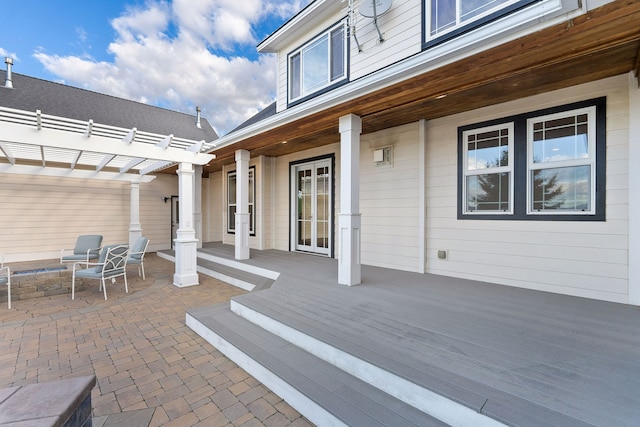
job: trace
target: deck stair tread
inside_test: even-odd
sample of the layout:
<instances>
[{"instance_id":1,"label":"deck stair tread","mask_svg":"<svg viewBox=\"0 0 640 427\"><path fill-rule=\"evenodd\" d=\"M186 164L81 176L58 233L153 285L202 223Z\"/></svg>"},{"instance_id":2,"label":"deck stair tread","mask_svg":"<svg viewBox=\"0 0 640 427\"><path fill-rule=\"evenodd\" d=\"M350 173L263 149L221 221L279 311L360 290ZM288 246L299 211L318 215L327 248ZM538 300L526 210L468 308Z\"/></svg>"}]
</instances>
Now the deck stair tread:
<instances>
[{"instance_id":1,"label":"deck stair tread","mask_svg":"<svg viewBox=\"0 0 640 427\"><path fill-rule=\"evenodd\" d=\"M304 313L299 313L279 295L271 299L266 297L266 291L237 298L233 297L235 302L276 320L303 333L340 349L359 359L371 364L433 392L509 424L515 420L522 426L560 425L567 426L583 426L587 424L561 413L523 399L514 394L502 391L471 379L456 368L470 365L467 363L455 363L453 352L442 355L440 366L433 364L433 355L438 349L424 345L408 351L406 341L400 346L391 338L386 338L378 331L371 331L353 324L346 327L339 321L331 322L331 312L324 312L324 319L317 316L311 317ZM477 369L489 369L476 362L471 364ZM520 386L514 383L513 388L516 392ZM427 362L424 354L430 354Z\"/></svg>"},{"instance_id":2,"label":"deck stair tread","mask_svg":"<svg viewBox=\"0 0 640 427\"><path fill-rule=\"evenodd\" d=\"M211 261L203 258L198 258L197 263L198 266L214 271L219 274L253 286L253 290L260 290L269 288L273 283L275 281L266 277L243 270Z\"/></svg>"},{"instance_id":3,"label":"deck stair tread","mask_svg":"<svg viewBox=\"0 0 640 427\"><path fill-rule=\"evenodd\" d=\"M636 332L640 326L640 318L635 307L449 277L398 271L363 265L361 286L337 286L337 260L294 253L268 250L252 252L251 258L232 265L242 269L245 263L249 271L279 272L279 276L270 288L233 297L222 311L231 309L248 320L326 361L428 412L431 408L410 399L423 389L450 399L507 425L531 426L640 425L640 359L640 347ZM223 244L215 256L233 259L233 253ZM212 309L204 307L196 316L204 316ZM384 380L398 381L390 386Z\"/></svg>"},{"instance_id":4,"label":"deck stair tread","mask_svg":"<svg viewBox=\"0 0 640 427\"><path fill-rule=\"evenodd\" d=\"M266 368L291 386L349 426L442 426L446 424L360 380L231 312L227 306L219 306L190 310L188 314L242 352L249 355L252 360Z\"/></svg>"}]
</instances>

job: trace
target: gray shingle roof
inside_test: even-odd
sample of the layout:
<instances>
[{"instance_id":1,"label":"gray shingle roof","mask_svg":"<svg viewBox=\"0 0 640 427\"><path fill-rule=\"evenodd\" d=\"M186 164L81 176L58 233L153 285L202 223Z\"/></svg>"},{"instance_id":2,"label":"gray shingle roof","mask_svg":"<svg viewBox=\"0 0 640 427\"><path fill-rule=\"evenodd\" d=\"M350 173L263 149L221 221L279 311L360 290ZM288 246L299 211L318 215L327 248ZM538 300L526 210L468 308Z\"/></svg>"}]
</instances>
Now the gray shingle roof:
<instances>
[{"instance_id":1,"label":"gray shingle roof","mask_svg":"<svg viewBox=\"0 0 640 427\"><path fill-rule=\"evenodd\" d=\"M137 127L137 130L164 135L172 134L176 137L200 141L211 142L219 137L206 119L201 119L201 129L197 128L195 112L191 115L87 90L23 75L12 72L13 89L4 87L7 72L0 69L0 106L29 111L41 110L43 114L47 114L85 121L92 119L96 123L125 128Z\"/></svg>"},{"instance_id":2,"label":"gray shingle roof","mask_svg":"<svg viewBox=\"0 0 640 427\"><path fill-rule=\"evenodd\" d=\"M261 121L276 114L276 102L274 102L263 109L229 132L229 135L241 129Z\"/></svg>"}]
</instances>

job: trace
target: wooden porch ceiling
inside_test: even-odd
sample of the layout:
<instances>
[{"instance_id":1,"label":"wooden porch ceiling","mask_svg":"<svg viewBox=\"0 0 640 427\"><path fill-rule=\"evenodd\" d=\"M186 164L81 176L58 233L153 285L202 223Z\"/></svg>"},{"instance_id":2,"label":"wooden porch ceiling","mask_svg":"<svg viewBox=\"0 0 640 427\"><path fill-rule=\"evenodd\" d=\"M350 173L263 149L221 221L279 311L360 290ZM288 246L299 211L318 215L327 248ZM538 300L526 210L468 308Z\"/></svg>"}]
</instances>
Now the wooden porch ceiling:
<instances>
[{"instance_id":1,"label":"wooden porch ceiling","mask_svg":"<svg viewBox=\"0 0 640 427\"><path fill-rule=\"evenodd\" d=\"M618 0L577 18L543 30L385 88L381 89L244 140L240 146L250 151L253 158L262 155L275 157L339 141L338 121L340 116L351 113L358 115L363 119L363 134L424 119L432 119L621 74L634 70L638 77L640 69L640 2L636 0ZM240 148L238 143L213 151L217 158L205 168L205 174L222 169L223 165L233 163L235 150Z\"/></svg>"}]
</instances>

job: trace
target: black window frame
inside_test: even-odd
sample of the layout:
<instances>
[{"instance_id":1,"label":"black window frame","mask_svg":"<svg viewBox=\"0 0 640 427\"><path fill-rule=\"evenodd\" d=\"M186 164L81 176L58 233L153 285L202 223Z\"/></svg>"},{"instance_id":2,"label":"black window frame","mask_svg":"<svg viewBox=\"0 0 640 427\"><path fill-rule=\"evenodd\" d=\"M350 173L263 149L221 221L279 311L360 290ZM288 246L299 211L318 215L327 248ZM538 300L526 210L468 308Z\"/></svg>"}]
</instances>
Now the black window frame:
<instances>
[{"instance_id":1,"label":"black window frame","mask_svg":"<svg viewBox=\"0 0 640 427\"><path fill-rule=\"evenodd\" d=\"M286 91L287 107L291 107L323 94L331 91L348 83L350 71L350 40L347 22L347 17L340 19L317 34L304 43L300 45L287 54L286 65ZM331 31L340 25L343 25L344 39L344 77L334 82L315 91L292 100L291 97L291 58L303 50L307 46L315 42L317 39L325 34L329 34L329 41Z\"/></svg>"},{"instance_id":2,"label":"black window frame","mask_svg":"<svg viewBox=\"0 0 640 427\"><path fill-rule=\"evenodd\" d=\"M457 182L457 218L463 220L508 220L547 221L606 221L606 97L600 97L516 115L458 127L458 151L457 159L458 163ZM527 131L527 120L541 116L570 111L588 107L595 107L595 192L594 203L595 213L558 214L546 213L542 215L534 213L527 213L527 196L528 192L527 175L529 173L527 161L528 138ZM514 125L514 139L513 192L514 196L513 205L513 213L509 214L491 212L486 214L477 212L465 214L464 205L467 202L463 199L465 174L463 169L464 161L464 149L463 132L490 126L505 124L510 122Z\"/></svg>"},{"instance_id":3,"label":"black window frame","mask_svg":"<svg viewBox=\"0 0 640 427\"><path fill-rule=\"evenodd\" d=\"M250 211L250 223L249 236L256 236L256 230L257 226L256 221L256 208L257 204L256 195L256 166L250 166L248 171L253 173L253 185L248 189L252 193L253 203L253 212ZM227 179L226 183L227 189L226 207L227 215L227 234L235 235L235 214L232 219L230 213L229 192L229 180L232 175L236 176L236 184L237 182L237 170L232 170L227 173ZM237 208L237 199L235 205ZM233 229L230 227L233 223Z\"/></svg>"},{"instance_id":4,"label":"black window frame","mask_svg":"<svg viewBox=\"0 0 640 427\"><path fill-rule=\"evenodd\" d=\"M459 26L453 30L431 38L429 36L427 28L428 22L427 3L430 4L431 0L421 0L422 14L422 51L458 37L473 30L488 24L514 12L527 7L543 0L522 0L498 10L488 15L481 18Z\"/></svg>"}]
</instances>

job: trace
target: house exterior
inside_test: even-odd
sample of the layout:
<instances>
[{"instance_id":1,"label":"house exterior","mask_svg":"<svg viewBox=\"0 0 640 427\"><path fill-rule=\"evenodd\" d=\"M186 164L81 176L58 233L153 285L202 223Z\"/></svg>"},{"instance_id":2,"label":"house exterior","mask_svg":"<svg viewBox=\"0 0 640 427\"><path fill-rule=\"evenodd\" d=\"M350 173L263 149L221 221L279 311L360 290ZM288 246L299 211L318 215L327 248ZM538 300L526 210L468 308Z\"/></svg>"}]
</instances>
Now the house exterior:
<instances>
[{"instance_id":1,"label":"house exterior","mask_svg":"<svg viewBox=\"0 0 640 427\"><path fill-rule=\"evenodd\" d=\"M194 212L194 170L199 170L214 156L204 153L217 136L210 124L199 114L189 115L86 90L13 73L11 60L7 59L7 69L0 72L0 140L0 249L6 262L57 259L62 248L72 248L78 236L85 234L102 234L104 244L130 242L143 235L150 239L149 251L172 248L173 243L177 253L183 250L182 261L176 264L175 284L181 286L197 284L195 257L197 247L196 230L199 224L189 221L178 222L178 213L183 218L202 217L201 211ZM155 173L169 168L172 173ZM179 198L189 202L177 204Z\"/></svg>"},{"instance_id":2,"label":"house exterior","mask_svg":"<svg viewBox=\"0 0 640 427\"><path fill-rule=\"evenodd\" d=\"M252 248L307 252L339 259L338 284L361 284L359 269L362 264L492 282L499 284L629 304L640 305L640 273L637 261L640 249L640 224L634 212L640 205L640 132L640 93L637 86L640 63L640 3L621 0L520 0L506 1L374 0L357 0L316 0L259 44L258 51L276 55L278 67L277 95L275 103L230 133L216 140L211 152L217 157L203 171L203 240L236 245L236 259L249 258Z\"/></svg>"}]
</instances>

